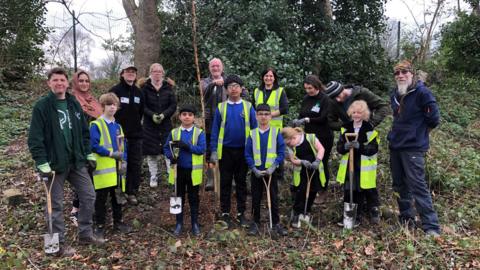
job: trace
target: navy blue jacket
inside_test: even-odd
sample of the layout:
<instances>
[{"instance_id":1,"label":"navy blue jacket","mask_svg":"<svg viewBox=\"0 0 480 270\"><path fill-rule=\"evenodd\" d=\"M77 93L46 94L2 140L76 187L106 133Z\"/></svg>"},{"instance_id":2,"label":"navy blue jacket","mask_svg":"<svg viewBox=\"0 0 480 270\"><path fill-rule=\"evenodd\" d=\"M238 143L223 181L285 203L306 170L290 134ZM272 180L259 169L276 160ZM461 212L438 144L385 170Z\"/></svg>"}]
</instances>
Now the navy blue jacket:
<instances>
[{"instance_id":1,"label":"navy blue jacket","mask_svg":"<svg viewBox=\"0 0 480 270\"><path fill-rule=\"evenodd\" d=\"M399 97L397 89L394 90L391 96L391 106L393 113L393 119L392 128L388 134L389 146L391 150L416 151L422 151L426 152L429 148L429 132L439 124L440 113L435 99L431 91L424 85L422 81L418 81L414 87L409 89L406 95Z\"/></svg>"},{"instance_id":2,"label":"navy blue jacket","mask_svg":"<svg viewBox=\"0 0 480 270\"><path fill-rule=\"evenodd\" d=\"M261 165L257 167L260 170L265 170L266 157L267 153L268 138L271 131L270 129L262 134L260 131L260 147ZM249 168L252 169L255 167L255 163L253 151L253 147L252 140L251 136L249 136L246 144L244 153L246 162ZM277 156L275 160L275 163L277 166L283 162L285 155L285 144L282 136L280 132L277 135L277 143L276 148L277 152Z\"/></svg>"}]
</instances>

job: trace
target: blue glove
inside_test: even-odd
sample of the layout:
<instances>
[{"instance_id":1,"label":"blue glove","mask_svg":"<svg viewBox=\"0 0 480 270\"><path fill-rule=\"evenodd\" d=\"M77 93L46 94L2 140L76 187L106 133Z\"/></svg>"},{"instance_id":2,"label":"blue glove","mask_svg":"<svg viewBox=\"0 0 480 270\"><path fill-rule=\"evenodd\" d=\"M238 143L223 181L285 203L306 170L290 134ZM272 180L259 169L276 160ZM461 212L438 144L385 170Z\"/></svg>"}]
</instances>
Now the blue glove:
<instances>
[{"instance_id":1,"label":"blue glove","mask_svg":"<svg viewBox=\"0 0 480 270\"><path fill-rule=\"evenodd\" d=\"M316 159L313 163L311 163L310 169L314 170L318 169L319 166L321 161L320 159Z\"/></svg>"},{"instance_id":2,"label":"blue glove","mask_svg":"<svg viewBox=\"0 0 480 270\"><path fill-rule=\"evenodd\" d=\"M301 126L303 123L304 125L304 123L306 119L304 118L300 119L294 119L292 123L293 126L296 127Z\"/></svg>"},{"instance_id":3,"label":"blue glove","mask_svg":"<svg viewBox=\"0 0 480 270\"><path fill-rule=\"evenodd\" d=\"M274 163L274 164L271 165L266 171L266 175L270 176L271 175L272 175L278 166L278 165Z\"/></svg>"},{"instance_id":4,"label":"blue glove","mask_svg":"<svg viewBox=\"0 0 480 270\"><path fill-rule=\"evenodd\" d=\"M253 169L252 167L252 172L253 172L256 178L262 178L265 174L265 172L263 171L258 170L255 166Z\"/></svg>"},{"instance_id":5,"label":"blue glove","mask_svg":"<svg viewBox=\"0 0 480 270\"><path fill-rule=\"evenodd\" d=\"M301 160L301 164L306 168L308 169L311 165L311 162L310 162L306 160Z\"/></svg>"}]
</instances>

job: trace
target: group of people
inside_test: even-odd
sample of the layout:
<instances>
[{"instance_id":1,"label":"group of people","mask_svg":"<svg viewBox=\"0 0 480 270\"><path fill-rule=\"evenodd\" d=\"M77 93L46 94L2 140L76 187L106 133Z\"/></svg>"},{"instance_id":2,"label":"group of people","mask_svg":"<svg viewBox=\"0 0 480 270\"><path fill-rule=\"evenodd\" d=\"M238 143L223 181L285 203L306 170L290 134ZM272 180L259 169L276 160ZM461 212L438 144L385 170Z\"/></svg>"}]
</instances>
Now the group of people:
<instances>
[{"instance_id":1,"label":"group of people","mask_svg":"<svg viewBox=\"0 0 480 270\"><path fill-rule=\"evenodd\" d=\"M329 159L334 142L334 131L341 131L336 146L341 158L336 180L345 186L344 202L349 202L350 185L353 189L353 201L359 205L356 225L360 224L362 216L369 216L372 224L380 222L380 200L376 185L377 154L380 135L375 129L389 113L388 103L365 88L355 85L346 85L333 81L325 86L316 75L307 75L303 82L305 93L297 117L290 126L284 127L284 117L288 112L288 101L285 89L279 85L279 79L274 69L269 68L262 72L260 86L254 90L251 100L241 78L236 75L224 76L222 60L215 58L209 62L210 76L200 81L205 105L205 129L195 126L197 111L192 105L183 105L178 110L173 81L165 77L163 66L157 63L151 65L149 77L139 89L137 83L137 69L132 64L121 68L119 83L97 101L90 91L90 78L84 70L73 74L71 94L67 90L69 86L67 73L61 68L51 69L47 77L48 93L34 105L28 140L28 145L40 176L51 180L53 231L59 233L61 245L59 255L71 255L76 251L64 242L63 194L65 179L70 182L75 192L72 214L76 217L80 244L104 244L106 204L109 195L112 206L114 232L128 233L132 230L122 219L122 198L134 205L138 204L137 196L141 181L141 164L146 155L150 176L150 187L155 188L158 184L160 156L164 156L168 174L168 183L176 186L177 196L182 198L182 205L187 193L190 207L192 235L199 235L199 189L205 172L207 181L205 189L213 189L214 170L220 170L220 221L229 229L235 222L248 229L249 235L258 235L261 221L261 204L263 193L267 189L270 229L283 237L289 233L280 222L278 202L278 186L284 178L284 162L292 162L293 176L291 180L292 202L291 227L300 228L300 220L308 220L317 193L326 191L330 177ZM424 156L429 147L429 132L439 124L439 111L434 97L422 81L415 80L415 72L410 62L401 60L394 68L394 77L397 84L391 95L391 108L393 112L393 125L388 135L393 188L399 195L400 222L415 226L415 213L413 202L422 222L422 229L428 234L436 236L441 232L425 177ZM251 171L252 222L247 219L247 171ZM184 230L184 217L182 212L177 214L174 235L179 236ZM231 194L235 186L236 204L235 218L231 217ZM352 178L346 166L353 150L354 169ZM174 128L171 119L176 111L181 126ZM125 199L118 195L118 190L125 193Z\"/></svg>"}]
</instances>

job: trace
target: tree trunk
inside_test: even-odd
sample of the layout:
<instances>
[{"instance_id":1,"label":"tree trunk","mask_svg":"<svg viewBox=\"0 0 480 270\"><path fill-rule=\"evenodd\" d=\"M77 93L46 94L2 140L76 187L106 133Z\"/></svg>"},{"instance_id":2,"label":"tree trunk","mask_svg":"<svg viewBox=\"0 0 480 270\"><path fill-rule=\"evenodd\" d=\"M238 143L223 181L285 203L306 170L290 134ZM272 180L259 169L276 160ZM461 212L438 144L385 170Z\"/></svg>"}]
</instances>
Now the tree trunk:
<instances>
[{"instance_id":1,"label":"tree trunk","mask_svg":"<svg viewBox=\"0 0 480 270\"><path fill-rule=\"evenodd\" d=\"M134 65L137 67L139 76L147 76L150 63L159 62L160 58L160 19L158 15L158 10L159 0L140 0L138 6L135 4L135 0L121 0L126 13L132 25L134 33Z\"/></svg>"},{"instance_id":2,"label":"tree trunk","mask_svg":"<svg viewBox=\"0 0 480 270\"><path fill-rule=\"evenodd\" d=\"M324 15L326 20L332 21L333 20L333 16L332 7L330 1L331 0L322 0L321 6L322 10L322 14Z\"/></svg>"}]
</instances>

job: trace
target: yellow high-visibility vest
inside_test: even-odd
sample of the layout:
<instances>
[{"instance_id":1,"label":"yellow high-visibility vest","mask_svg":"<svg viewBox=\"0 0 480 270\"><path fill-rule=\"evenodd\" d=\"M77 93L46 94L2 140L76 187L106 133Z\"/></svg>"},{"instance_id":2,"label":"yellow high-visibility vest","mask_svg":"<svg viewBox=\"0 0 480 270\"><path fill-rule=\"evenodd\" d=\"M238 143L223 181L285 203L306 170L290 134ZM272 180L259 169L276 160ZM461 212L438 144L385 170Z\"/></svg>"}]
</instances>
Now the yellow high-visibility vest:
<instances>
[{"instance_id":1,"label":"yellow high-visibility vest","mask_svg":"<svg viewBox=\"0 0 480 270\"><path fill-rule=\"evenodd\" d=\"M269 168L275 161L277 157L277 137L279 129L275 127L270 127L268 138L267 149L266 155L265 168ZM260 129L256 128L252 130L250 135L252 140L253 153L255 164L255 166L261 166L261 155L260 134L259 130Z\"/></svg>"},{"instance_id":2,"label":"yellow high-visibility vest","mask_svg":"<svg viewBox=\"0 0 480 270\"><path fill-rule=\"evenodd\" d=\"M97 165L95 170L93 173L93 182L95 190L116 186L117 186L117 174L116 161L114 158L107 156L102 156L95 153L96 161ZM90 126L95 125L99 128L100 134L100 140L99 145L102 146L111 152L113 151L112 140L109 133L108 128L106 124L104 119L100 118L95 120L90 123ZM122 190L125 191L125 177L122 177ZM123 131L120 126L120 135L124 136L123 135Z\"/></svg>"},{"instance_id":3,"label":"yellow high-visibility vest","mask_svg":"<svg viewBox=\"0 0 480 270\"><path fill-rule=\"evenodd\" d=\"M224 138L225 128L227 112L227 108L228 106L227 101L225 101L219 104L218 103L218 108L221 114L222 119L221 122L221 126L219 132L217 144L217 154L219 161L222 157L223 142ZM249 101L242 100L243 110L245 122L245 144L250 132L250 112L252 105Z\"/></svg>"},{"instance_id":4,"label":"yellow high-visibility vest","mask_svg":"<svg viewBox=\"0 0 480 270\"><path fill-rule=\"evenodd\" d=\"M369 189L376 188L377 157L377 154L370 156L361 155L360 168L360 187L363 189ZM343 155L341 160L336 178L337 182L344 184L348 165L349 156L348 152ZM379 144L378 132L374 130L367 132L367 143L369 143L375 139ZM346 129L342 127L341 132L342 136L346 131Z\"/></svg>"},{"instance_id":5,"label":"yellow high-visibility vest","mask_svg":"<svg viewBox=\"0 0 480 270\"><path fill-rule=\"evenodd\" d=\"M315 147L315 142L316 138L315 134L308 133L304 135L306 135L306 139L310 146L316 157L317 155L317 151ZM319 175L319 180L322 187L325 187L326 179L326 177L324 171L323 162L320 162L318 167ZM300 182L300 175L302 166L294 166L294 174L293 183L295 187L299 186ZM295 155L296 153L295 146L293 149Z\"/></svg>"},{"instance_id":6,"label":"yellow high-visibility vest","mask_svg":"<svg viewBox=\"0 0 480 270\"><path fill-rule=\"evenodd\" d=\"M192 182L192 186L196 186L202 183L203 179L203 165L204 155L198 155L192 153L192 170L191 174ZM199 136L203 130L197 127L193 127L192 141L192 145L197 145ZM171 136L172 140L177 141L181 140L181 127L171 130ZM175 178L176 178L175 171L172 169L173 165L169 169L169 184L174 184Z\"/></svg>"},{"instance_id":7,"label":"yellow high-visibility vest","mask_svg":"<svg viewBox=\"0 0 480 270\"><path fill-rule=\"evenodd\" d=\"M272 111L279 111L280 107L280 100L283 90L282 86L274 90L271 90L271 94L266 102L264 100L264 96L262 92L262 91L257 88L254 91L255 102L255 106L258 106L260 104L267 103L270 107ZM270 122L270 126L276 127L280 129L283 128L283 115L278 115L280 116L275 117L274 116Z\"/></svg>"}]
</instances>

